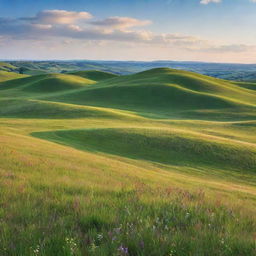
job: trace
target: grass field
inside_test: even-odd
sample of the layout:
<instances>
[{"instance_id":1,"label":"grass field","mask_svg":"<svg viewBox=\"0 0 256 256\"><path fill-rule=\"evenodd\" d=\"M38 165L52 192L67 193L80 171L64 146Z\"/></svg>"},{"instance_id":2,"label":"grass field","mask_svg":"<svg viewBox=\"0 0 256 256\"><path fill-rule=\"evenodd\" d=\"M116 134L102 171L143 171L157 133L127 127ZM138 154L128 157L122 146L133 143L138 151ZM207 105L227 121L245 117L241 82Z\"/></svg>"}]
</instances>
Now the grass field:
<instances>
[{"instance_id":1,"label":"grass field","mask_svg":"<svg viewBox=\"0 0 256 256\"><path fill-rule=\"evenodd\" d=\"M213 78L189 72L162 68L125 76L120 76L98 71L82 71L63 74L44 74L33 76L25 76L0 70L0 256L28 256L32 255L53 256L115 255L146 256L256 256L256 83L232 82Z\"/></svg>"}]
</instances>

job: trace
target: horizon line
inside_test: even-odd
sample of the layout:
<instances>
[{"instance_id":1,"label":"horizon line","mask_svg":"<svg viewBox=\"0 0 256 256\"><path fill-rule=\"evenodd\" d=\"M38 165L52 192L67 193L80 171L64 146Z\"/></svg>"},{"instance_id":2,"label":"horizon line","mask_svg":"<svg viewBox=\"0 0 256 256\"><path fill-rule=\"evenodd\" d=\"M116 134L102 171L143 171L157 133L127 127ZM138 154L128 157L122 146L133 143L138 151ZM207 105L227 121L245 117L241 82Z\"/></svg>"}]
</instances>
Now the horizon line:
<instances>
[{"instance_id":1,"label":"horizon line","mask_svg":"<svg viewBox=\"0 0 256 256\"><path fill-rule=\"evenodd\" d=\"M160 60L162 59L156 60L124 60L104 59L105 60L97 59L0 59L0 61L4 62L17 61L24 61L43 62L50 61L55 62L60 61L60 62L79 61L98 62L139 62L143 63L162 62L167 62L192 63L196 63L215 64L224 64L243 65L256 65L256 61L255 63L249 63L233 62L229 62L203 61L197 60L199 61L187 60Z\"/></svg>"}]
</instances>

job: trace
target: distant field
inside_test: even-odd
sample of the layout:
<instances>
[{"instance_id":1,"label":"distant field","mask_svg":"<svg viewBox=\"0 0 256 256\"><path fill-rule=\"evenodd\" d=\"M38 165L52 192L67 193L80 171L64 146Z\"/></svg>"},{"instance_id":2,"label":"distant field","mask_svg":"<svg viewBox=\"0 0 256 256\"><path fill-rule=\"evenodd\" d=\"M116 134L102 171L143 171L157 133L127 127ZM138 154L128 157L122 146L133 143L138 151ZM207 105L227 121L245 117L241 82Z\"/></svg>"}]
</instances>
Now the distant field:
<instances>
[{"instance_id":1,"label":"distant field","mask_svg":"<svg viewBox=\"0 0 256 256\"><path fill-rule=\"evenodd\" d=\"M0 256L40 255L45 256L100 255L159 256L256 256L256 82L234 82L176 69L162 68L153 69L134 74L122 75L93 70L75 71L71 68L62 73L45 72L20 74L4 70L0 72L0 186L1 190L0 205ZM51 70L58 70L57 64L52 63ZM29 66L30 71L38 68Z\"/></svg>"}]
</instances>

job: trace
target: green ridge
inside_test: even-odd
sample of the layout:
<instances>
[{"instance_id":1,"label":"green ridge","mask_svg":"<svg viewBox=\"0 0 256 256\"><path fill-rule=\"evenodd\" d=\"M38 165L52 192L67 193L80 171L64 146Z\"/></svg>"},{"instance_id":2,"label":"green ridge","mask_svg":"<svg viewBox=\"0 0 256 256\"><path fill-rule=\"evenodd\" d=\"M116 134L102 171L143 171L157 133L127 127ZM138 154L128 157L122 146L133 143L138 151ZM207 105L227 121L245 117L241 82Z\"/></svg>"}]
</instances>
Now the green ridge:
<instances>
[{"instance_id":1,"label":"green ridge","mask_svg":"<svg viewBox=\"0 0 256 256\"><path fill-rule=\"evenodd\" d=\"M229 111L233 110L237 112L247 112L243 109L250 109L250 112L255 113L256 99L256 93L240 87L225 81L212 78L188 72L168 69L156 69L132 75L118 77L110 80L99 82L95 86L86 88L81 91L64 94L58 97L55 97L51 100L73 103L77 104L116 108L139 112L144 115L151 116L158 116L162 118L173 117L177 116L188 118L191 111L195 111L194 114L199 113L198 110L223 110L227 109ZM189 111L186 115L185 111Z\"/></svg>"},{"instance_id":2,"label":"green ridge","mask_svg":"<svg viewBox=\"0 0 256 256\"><path fill-rule=\"evenodd\" d=\"M33 133L38 137L51 140L85 150L94 150L107 153L119 155L125 157L148 160L166 164L198 167L207 166L211 168L223 168L231 170L250 171L256 172L256 146L249 145L242 143L238 143L231 140L225 140L220 137L212 136L204 136L197 134L182 132L154 129L94 129L92 130L78 130L58 131L42 133Z\"/></svg>"},{"instance_id":3,"label":"green ridge","mask_svg":"<svg viewBox=\"0 0 256 256\"><path fill-rule=\"evenodd\" d=\"M69 73L77 76L79 76L96 81L101 81L117 77L118 76L112 73L100 71L94 70L89 70L87 71L81 71L73 72Z\"/></svg>"}]
</instances>

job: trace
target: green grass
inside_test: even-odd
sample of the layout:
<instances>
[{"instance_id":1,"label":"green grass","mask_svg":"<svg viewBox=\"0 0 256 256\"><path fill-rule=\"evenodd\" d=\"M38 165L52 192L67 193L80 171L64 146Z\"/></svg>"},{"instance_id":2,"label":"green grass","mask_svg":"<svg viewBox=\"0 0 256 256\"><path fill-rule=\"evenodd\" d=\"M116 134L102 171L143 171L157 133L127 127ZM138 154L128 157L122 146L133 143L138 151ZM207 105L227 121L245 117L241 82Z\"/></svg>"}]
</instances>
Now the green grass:
<instances>
[{"instance_id":1,"label":"green grass","mask_svg":"<svg viewBox=\"0 0 256 256\"><path fill-rule=\"evenodd\" d=\"M200 118L200 111L217 111L218 120L225 119L225 113L233 111L241 113L246 120L249 111L251 113L248 119L251 119L251 115L255 115L256 92L245 89L226 81L221 80L183 71L172 70L168 69L155 69L133 75L123 76L100 82L92 87L88 87L83 90L64 94L52 98L53 101L60 101L84 105L89 105L114 108L139 112L141 115L159 118L175 118L180 117L185 118L189 118L193 115Z\"/></svg>"},{"instance_id":2,"label":"green grass","mask_svg":"<svg viewBox=\"0 0 256 256\"><path fill-rule=\"evenodd\" d=\"M80 71L69 73L78 76L79 76L96 81L102 81L108 79L114 78L118 76L116 75L111 73L99 71L93 70L90 70L86 71Z\"/></svg>"},{"instance_id":3,"label":"green grass","mask_svg":"<svg viewBox=\"0 0 256 256\"><path fill-rule=\"evenodd\" d=\"M256 90L256 82L236 82L235 84L241 87L252 90Z\"/></svg>"},{"instance_id":4,"label":"green grass","mask_svg":"<svg viewBox=\"0 0 256 256\"><path fill-rule=\"evenodd\" d=\"M9 64L11 63L0 62L0 71L11 71L17 69L17 67L14 67L16 66Z\"/></svg>"},{"instance_id":5,"label":"green grass","mask_svg":"<svg viewBox=\"0 0 256 256\"><path fill-rule=\"evenodd\" d=\"M36 133L33 135L43 138L60 142L81 149L99 151L122 156L153 161L166 164L197 167L204 166L219 168L227 168L231 170L249 171L256 172L256 149L255 144L243 143L230 139L223 139L216 136L203 135L193 132L186 132L177 130L143 129L100 129L78 130L73 130Z\"/></svg>"},{"instance_id":6,"label":"green grass","mask_svg":"<svg viewBox=\"0 0 256 256\"><path fill-rule=\"evenodd\" d=\"M11 88L13 83L15 87L19 87L23 90L28 92L45 93L50 93L58 91L63 91L82 88L83 87L90 84L94 84L94 81L80 77L74 76L75 75L53 74L48 74L46 75L42 75L26 78L20 80L15 83L12 81L3 85L4 89L8 87L9 84Z\"/></svg>"},{"instance_id":7,"label":"green grass","mask_svg":"<svg viewBox=\"0 0 256 256\"><path fill-rule=\"evenodd\" d=\"M1 71L0 69L0 82L8 81L9 80L21 78L26 77L26 75L22 75L17 73L5 71Z\"/></svg>"},{"instance_id":8,"label":"green grass","mask_svg":"<svg viewBox=\"0 0 256 256\"><path fill-rule=\"evenodd\" d=\"M256 100L255 91L233 83L187 72L167 69L156 69L133 75L118 77L114 75L93 71L70 74L50 74L20 78L0 82L0 256L75 256L89 255L102 256L124 255L135 256L239 256L243 255L254 256L256 252L255 236L256 228L256 115L255 110Z\"/></svg>"}]
</instances>

